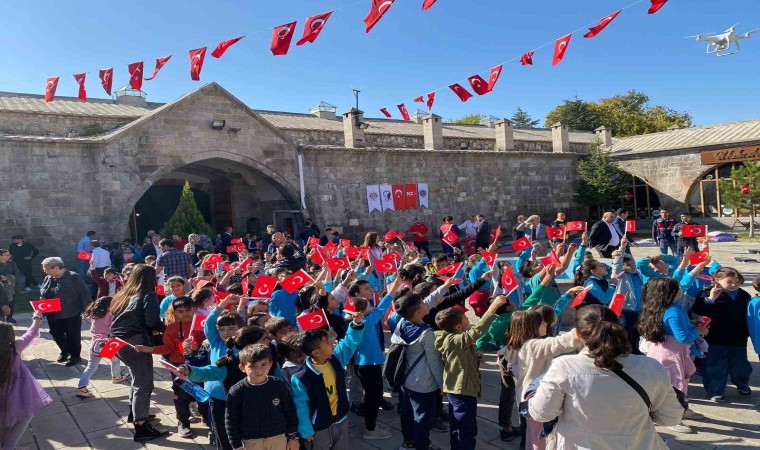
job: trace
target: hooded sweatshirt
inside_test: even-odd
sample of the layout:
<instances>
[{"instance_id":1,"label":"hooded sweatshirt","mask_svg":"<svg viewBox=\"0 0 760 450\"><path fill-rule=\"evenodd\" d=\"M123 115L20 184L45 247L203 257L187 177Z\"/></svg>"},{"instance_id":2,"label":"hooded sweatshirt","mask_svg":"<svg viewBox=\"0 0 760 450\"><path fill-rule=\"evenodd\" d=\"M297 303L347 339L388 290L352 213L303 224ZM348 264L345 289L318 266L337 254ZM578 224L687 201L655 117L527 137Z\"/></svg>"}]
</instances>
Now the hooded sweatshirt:
<instances>
[{"instance_id":1,"label":"hooded sweatshirt","mask_svg":"<svg viewBox=\"0 0 760 450\"><path fill-rule=\"evenodd\" d=\"M435 337L433 329L428 325L424 323L419 324L402 319L395 329L391 339L392 344L406 345L406 363L409 368L423 354L422 358L410 371L404 384L405 388L417 393L429 393L441 389L443 385L443 362L440 354L435 347Z\"/></svg>"}]
</instances>

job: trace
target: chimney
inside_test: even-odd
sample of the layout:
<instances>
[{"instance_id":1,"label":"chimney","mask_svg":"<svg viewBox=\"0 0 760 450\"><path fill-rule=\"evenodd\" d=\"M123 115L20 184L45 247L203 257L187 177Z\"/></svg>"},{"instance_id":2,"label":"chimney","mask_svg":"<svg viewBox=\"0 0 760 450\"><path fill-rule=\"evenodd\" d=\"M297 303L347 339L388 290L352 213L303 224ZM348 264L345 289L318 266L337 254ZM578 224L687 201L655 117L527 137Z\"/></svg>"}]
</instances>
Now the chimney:
<instances>
[{"instance_id":1,"label":"chimney","mask_svg":"<svg viewBox=\"0 0 760 450\"><path fill-rule=\"evenodd\" d=\"M498 151L513 151L515 148L513 126L512 122L506 119L499 119L494 123L495 131L495 137L496 141L495 148Z\"/></svg>"},{"instance_id":2,"label":"chimney","mask_svg":"<svg viewBox=\"0 0 760 450\"><path fill-rule=\"evenodd\" d=\"M363 121L363 112L355 108L352 108L343 114L344 138L346 148L361 148L365 147L365 133L364 131L369 125Z\"/></svg>"},{"instance_id":3,"label":"chimney","mask_svg":"<svg viewBox=\"0 0 760 450\"><path fill-rule=\"evenodd\" d=\"M311 108L310 112L314 115L319 118L331 120L336 120L336 107L326 102L322 101L320 103Z\"/></svg>"},{"instance_id":4,"label":"chimney","mask_svg":"<svg viewBox=\"0 0 760 450\"><path fill-rule=\"evenodd\" d=\"M612 138L612 130L604 126L595 129L595 134L597 138L601 140L603 147L609 148L613 145Z\"/></svg>"},{"instance_id":5,"label":"chimney","mask_svg":"<svg viewBox=\"0 0 760 450\"><path fill-rule=\"evenodd\" d=\"M114 91L115 99L115 103L119 105L125 105L145 108L149 107L146 100L147 95L144 91L132 89L128 84L120 89Z\"/></svg>"},{"instance_id":6,"label":"chimney","mask_svg":"<svg viewBox=\"0 0 760 450\"><path fill-rule=\"evenodd\" d=\"M442 117L434 114L430 115L426 116L422 119L424 142L424 148L427 150L443 150L442 123Z\"/></svg>"},{"instance_id":7,"label":"chimney","mask_svg":"<svg viewBox=\"0 0 760 450\"><path fill-rule=\"evenodd\" d=\"M564 153L570 151L569 135L569 131L568 127L558 122L551 126L552 138L552 146L553 152L558 153Z\"/></svg>"}]
</instances>

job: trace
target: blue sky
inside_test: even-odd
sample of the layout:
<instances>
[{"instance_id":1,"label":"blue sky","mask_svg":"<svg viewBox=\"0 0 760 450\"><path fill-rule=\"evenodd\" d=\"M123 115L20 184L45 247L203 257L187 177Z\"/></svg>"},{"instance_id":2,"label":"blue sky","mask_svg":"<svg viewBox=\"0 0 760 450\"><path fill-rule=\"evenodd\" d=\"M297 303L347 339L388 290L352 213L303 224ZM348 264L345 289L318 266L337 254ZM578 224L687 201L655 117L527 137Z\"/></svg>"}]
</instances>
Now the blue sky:
<instances>
[{"instance_id":1,"label":"blue sky","mask_svg":"<svg viewBox=\"0 0 760 450\"><path fill-rule=\"evenodd\" d=\"M0 20L0 91L43 93L46 76L62 75L57 95L77 95L72 73L87 71L89 97L105 97L96 74L99 68L115 67L115 88L127 83L126 63L144 60L149 74L156 57L175 54L157 78L142 85L150 101L167 102L214 80L255 109L306 112L321 99L335 105L341 113L353 105L352 87L362 88L360 107L370 116L380 117L379 108L386 107L398 118L397 104L404 101L411 112L418 107L411 99L439 88L433 112L449 119L476 112L509 118L518 106L542 121L549 110L567 98L597 99L634 89L649 94L653 103L692 113L696 126L759 118L760 92L756 81L760 70L760 32L744 43L741 54L722 58L705 55L705 45L684 36L721 31L740 21L739 32L760 28L760 0L672 0L657 14L647 16L648 0L627 9L595 39L582 39L583 31L574 34L564 61L558 67L551 67L551 45L536 52L533 67L522 67L516 62L508 63L494 92L462 103L445 86L479 72L486 79L489 68L595 21L636 0L552 0L528 1L480 0L440 0L428 11L421 11L422 0L397 0L377 26L365 35L363 21L372 0L283 0L279 1L203 0L119 1L34 0L6 7ZM244 34L249 35L219 60L207 56L200 82L190 81L187 50L208 45L210 53L218 41ZM288 56L273 57L268 49L272 27L298 19L298 30ZM316 43L295 47L307 16L343 7L334 13Z\"/></svg>"}]
</instances>

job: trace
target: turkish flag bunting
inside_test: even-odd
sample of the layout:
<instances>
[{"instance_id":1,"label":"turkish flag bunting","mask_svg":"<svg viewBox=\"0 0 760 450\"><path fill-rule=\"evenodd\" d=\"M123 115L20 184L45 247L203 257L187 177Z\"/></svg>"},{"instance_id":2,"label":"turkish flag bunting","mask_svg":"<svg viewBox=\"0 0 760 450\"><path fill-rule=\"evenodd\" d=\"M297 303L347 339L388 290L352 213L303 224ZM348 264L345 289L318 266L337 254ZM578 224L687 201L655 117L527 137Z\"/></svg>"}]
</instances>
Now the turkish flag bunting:
<instances>
[{"instance_id":1,"label":"turkish flag bunting","mask_svg":"<svg viewBox=\"0 0 760 450\"><path fill-rule=\"evenodd\" d=\"M612 301L610 303L610 308L619 318L623 311L623 305L625 302L625 294L616 294L612 297Z\"/></svg>"},{"instance_id":2,"label":"turkish flag bunting","mask_svg":"<svg viewBox=\"0 0 760 450\"><path fill-rule=\"evenodd\" d=\"M459 99L463 102L465 102L471 98L473 96L469 92L458 83L453 84L448 87L459 97Z\"/></svg>"},{"instance_id":3,"label":"turkish flag bunting","mask_svg":"<svg viewBox=\"0 0 760 450\"><path fill-rule=\"evenodd\" d=\"M338 248L332 241L328 241L326 245L324 247L327 252L332 256L334 256L337 254Z\"/></svg>"},{"instance_id":4,"label":"turkish flag bunting","mask_svg":"<svg viewBox=\"0 0 760 450\"><path fill-rule=\"evenodd\" d=\"M230 240L231 245L232 244L241 244L242 242L242 238L234 238Z\"/></svg>"},{"instance_id":5,"label":"turkish flag bunting","mask_svg":"<svg viewBox=\"0 0 760 450\"><path fill-rule=\"evenodd\" d=\"M75 80L79 86L78 93L78 99L82 101L87 101L87 95L85 87L86 73L81 73L79 74L74 74L73 76Z\"/></svg>"},{"instance_id":6,"label":"turkish flag bunting","mask_svg":"<svg viewBox=\"0 0 760 450\"><path fill-rule=\"evenodd\" d=\"M470 84L473 89L478 95L482 95L486 94L491 91L488 87L488 83L479 75L474 75L470 77L469 76L468 80Z\"/></svg>"},{"instance_id":7,"label":"turkish flag bunting","mask_svg":"<svg viewBox=\"0 0 760 450\"><path fill-rule=\"evenodd\" d=\"M385 259L392 259L396 261L397 261L403 258L402 257L401 254L397 251L392 251L385 255Z\"/></svg>"},{"instance_id":8,"label":"turkish flag bunting","mask_svg":"<svg viewBox=\"0 0 760 450\"><path fill-rule=\"evenodd\" d=\"M344 307L343 311L345 312L352 313L356 313L356 308L354 303L350 297L347 297Z\"/></svg>"},{"instance_id":9,"label":"turkish flag bunting","mask_svg":"<svg viewBox=\"0 0 760 450\"><path fill-rule=\"evenodd\" d=\"M405 186L402 184L395 185L395 183L392 187L393 191L393 197L394 209L397 211L406 209L406 205L405 201L406 199L405 190Z\"/></svg>"},{"instance_id":10,"label":"turkish flag bunting","mask_svg":"<svg viewBox=\"0 0 760 450\"><path fill-rule=\"evenodd\" d=\"M436 2L438 0L424 0L422 7L422 10L427 10L431 8Z\"/></svg>"},{"instance_id":11,"label":"turkish flag bunting","mask_svg":"<svg viewBox=\"0 0 760 450\"><path fill-rule=\"evenodd\" d=\"M347 256L342 258L333 258L328 260L328 266L330 270L334 272L343 269L350 269L350 262Z\"/></svg>"},{"instance_id":12,"label":"turkish flag bunting","mask_svg":"<svg viewBox=\"0 0 760 450\"><path fill-rule=\"evenodd\" d=\"M303 269L299 270L288 277L280 283L281 287L291 294L295 292L313 280Z\"/></svg>"},{"instance_id":13,"label":"turkish flag bunting","mask_svg":"<svg viewBox=\"0 0 760 450\"><path fill-rule=\"evenodd\" d=\"M241 36L235 38L223 41L218 44L216 48L212 51L211 56L215 58L221 58L230 47L244 38L246 36Z\"/></svg>"},{"instance_id":14,"label":"turkish flag bunting","mask_svg":"<svg viewBox=\"0 0 760 450\"><path fill-rule=\"evenodd\" d=\"M406 199L405 204L406 202L406 209L418 209L418 185L415 183L405 184ZM400 238L403 239L403 237Z\"/></svg>"},{"instance_id":15,"label":"turkish flag bunting","mask_svg":"<svg viewBox=\"0 0 760 450\"><path fill-rule=\"evenodd\" d=\"M165 64L171 59L172 55L169 55L169 56L157 58L155 67L151 77L147 78L143 79L147 81L154 79Z\"/></svg>"},{"instance_id":16,"label":"turkish flag bunting","mask_svg":"<svg viewBox=\"0 0 760 450\"><path fill-rule=\"evenodd\" d=\"M165 287L162 285L160 284L156 286L156 290L155 291L157 295L165 296Z\"/></svg>"},{"instance_id":17,"label":"turkish flag bunting","mask_svg":"<svg viewBox=\"0 0 760 450\"><path fill-rule=\"evenodd\" d=\"M86 261L90 261L92 258L92 253L83 250L78 253L77 258L80 260Z\"/></svg>"},{"instance_id":18,"label":"turkish flag bunting","mask_svg":"<svg viewBox=\"0 0 760 450\"><path fill-rule=\"evenodd\" d=\"M210 261L208 261L203 263L203 267L208 270L212 270L212 271L216 269L216 264Z\"/></svg>"},{"instance_id":19,"label":"turkish flag bunting","mask_svg":"<svg viewBox=\"0 0 760 450\"><path fill-rule=\"evenodd\" d=\"M277 56L280 55L286 55L289 49L297 22L293 22L281 25L274 28L270 47L273 55Z\"/></svg>"},{"instance_id":20,"label":"turkish flag bunting","mask_svg":"<svg viewBox=\"0 0 760 450\"><path fill-rule=\"evenodd\" d=\"M458 263L451 264L435 272L436 275L454 275L459 271L463 264L462 262Z\"/></svg>"},{"instance_id":21,"label":"turkish flag bunting","mask_svg":"<svg viewBox=\"0 0 760 450\"><path fill-rule=\"evenodd\" d=\"M561 227L551 227L547 226L546 228L547 238L564 239L565 237L565 228Z\"/></svg>"},{"instance_id":22,"label":"turkish flag bunting","mask_svg":"<svg viewBox=\"0 0 760 450\"><path fill-rule=\"evenodd\" d=\"M528 65L533 65L533 61L532 58L535 52L536 51L531 51L524 54L520 57L520 61L523 66Z\"/></svg>"},{"instance_id":23,"label":"turkish flag bunting","mask_svg":"<svg viewBox=\"0 0 760 450\"><path fill-rule=\"evenodd\" d=\"M593 27L589 28L589 32L584 35L584 38L592 38L598 35L605 28L621 13L622 9L601 19L599 23Z\"/></svg>"},{"instance_id":24,"label":"turkish flag bunting","mask_svg":"<svg viewBox=\"0 0 760 450\"><path fill-rule=\"evenodd\" d=\"M364 22L366 26L366 33L369 33L371 30L383 16L394 2L396 0L372 0L372 4L371 9L367 16L365 17Z\"/></svg>"},{"instance_id":25,"label":"turkish flag bunting","mask_svg":"<svg viewBox=\"0 0 760 450\"><path fill-rule=\"evenodd\" d=\"M316 40L333 11L319 14L307 18L306 21L302 38L296 43L298 47L308 42L312 43Z\"/></svg>"},{"instance_id":26,"label":"turkish flag bunting","mask_svg":"<svg viewBox=\"0 0 760 450\"><path fill-rule=\"evenodd\" d=\"M238 251L237 245L233 245L231 246L227 246L225 250L226 250L226 253L237 253Z\"/></svg>"},{"instance_id":27,"label":"turkish flag bunting","mask_svg":"<svg viewBox=\"0 0 760 450\"><path fill-rule=\"evenodd\" d=\"M410 121L411 119L406 107L403 103L398 105L397 106L405 122L406 121Z\"/></svg>"},{"instance_id":28,"label":"turkish flag bunting","mask_svg":"<svg viewBox=\"0 0 760 450\"><path fill-rule=\"evenodd\" d=\"M48 77L46 81L45 102L50 102L54 100L56 90L58 85L59 77L55 76L56 77Z\"/></svg>"},{"instance_id":29,"label":"turkish flag bunting","mask_svg":"<svg viewBox=\"0 0 760 450\"><path fill-rule=\"evenodd\" d=\"M208 257L207 261L211 262L215 264L220 262L225 258L220 254L213 254Z\"/></svg>"},{"instance_id":30,"label":"turkish flag bunting","mask_svg":"<svg viewBox=\"0 0 760 450\"><path fill-rule=\"evenodd\" d=\"M102 348L98 354L99 357L103 358L112 359L123 347L128 346L132 346L124 340L118 338L114 338L109 340L104 344Z\"/></svg>"},{"instance_id":31,"label":"turkish flag bunting","mask_svg":"<svg viewBox=\"0 0 760 450\"><path fill-rule=\"evenodd\" d=\"M587 223L584 221L570 221L572 222L567 222L566 226L566 230L571 231L586 231L587 227Z\"/></svg>"},{"instance_id":32,"label":"turkish flag bunting","mask_svg":"<svg viewBox=\"0 0 760 450\"><path fill-rule=\"evenodd\" d=\"M493 267L494 263L496 262L497 254L497 253L485 251L481 251L480 253L486 262L486 263L489 267Z\"/></svg>"},{"instance_id":33,"label":"turkish flag bunting","mask_svg":"<svg viewBox=\"0 0 760 450\"><path fill-rule=\"evenodd\" d=\"M591 289L591 286L588 286L581 291L575 296L573 301L571 305L569 306L573 307L576 307L580 305L585 299L586 296Z\"/></svg>"},{"instance_id":34,"label":"turkish flag bunting","mask_svg":"<svg viewBox=\"0 0 760 450\"><path fill-rule=\"evenodd\" d=\"M626 232L635 232L636 230L636 221L634 220L627 220L626 223Z\"/></svg>"},{"instance_id":35,"label":"turkish flag bunting","mask_svg":"<svg viewBox=\"0 0 760 450\"><path fill-rule=\"evenodd\" d=\"M101 85L110 97L112 89L113 68L109 68L107 69L101 69L99 72L99 76L101 81Z\"/></svg>"},{"instance_id":36,"label":"turkish flag bunting","mask_svg":"<svg viewBox=\"0 0 760 450\"><path fill-rule=\"evenodd\" d=\"M348 248L351 246L351 241L348 239L340 239L339 242L339 244L341 247Z\"/></svg>"},{"instance_id":37,"label":"turkish flag bunting","mask_svg":"<svg viewBox=\"0 0 760 450\"><path fill-rule=\"evenodd\" d=\"M387 108L381 108L380 111L388 118L392 118L392 115L388 112Z\"/></svg>"},{"instance_id":38,"label":"turkish flag bunting","mask_svg":"<svg viewBox=\"0 0 760 450\"><path fill-rule=\"evenodd\" d=\"M511 245L515 251L516 252L521 252L526 249L531 247L531 243L529 239L527 237L523 237L521 238L513 241Z\"/></svg>"},{"instance_id":39,"label":"turkish flag bunting","mask_svg":"<svg viewBox=\"0 0 760 450\"><path fill-rule=\"evenodd\" d=\"M302 331L321 328L327 326L329 326L325 312L323 309L319 309L312 313L304 315L297 317L298 324Z\"/></svg>"},{"instance_id":40,"label":"turkish flag bunting","mask_svg":"<svg viewBox=\"0 0 760 450\"><path fill-rule=\"evenodd\" d=\"M497 243L502 233L501 226L500 224L499 224L496 229L492 236L493 236L492 244L493 243Z\"/></svg>"},{"instance_id":41,"label":"turkish flag bunting","mask_svg":"<svg viewBox=\"0 0 760 450\"><path fill-rule=\"evenodd\" d=\"M351 259L357 259L361 258L362 251L362 247L351 247L346 250L346 252L347 256Z\"/></svg>"},{"instance_id":42,"label":"turkish flag bunting","mask_svg":"<svg viewBox=\"0 0 760 450\"><path fill-rule=\"evenodd\" d=\"M563 59L570 41L572 34L569 34L560 38L555 41L553 61L552 64L554 66L558 65Z\"/></svg>"},{"instance_id":43,"label":"turkish flag bunting","mask_svg":"<svg viewBox=\"0 0 760 450\"><path fill-rule=\"evenodd\" d=\"M503 65L499 65L492 68L489 75L488 86L488 91L490 92L495 86L499 78L503 68Z\"/></svg>"},{"instance_id":44,"label":"turkish flag bunting","mask_svg":"<svg viewBox=\"0 0 760 450\"><path fill-rule=\"evenodd\" d=\"M386 232L383 237L385 242L389 242L392 240L397 238L397 233L393 230L389 230L391 231Z\"/></svg>"},{"instance_id":45,"label":"turkish flag bunting","mask_svg":"<svg viewBox=\"0 0 760 450\"><path fill-rule=\"evenodd\" d=\"M424 103L424 99L423 96L418 96L413 99L414 102L419 102Z\"/></svg>"},{"instance_id":46,"label":"turkish flag bunting","mask_svg":"<svg viewBox=\"0 0 760 450\"><path fill-rule=\"evenodd\" d=\"M306 247L314 247L319 246L319 242L320 242L319 238L312 236L308 239Z\"/></svg>"},{"instance_id":47,"label":"turkish flag bunting","mask_svg":"<svg viewBox=\"0 0 760 450\"><path fill-rule=\"evenodd\" d=\"M29 302L34 310L41 313L49 313L58 312L62 311L62 307L61 303L60 298L53 298L49 299L45 299Z\"/></svg>"},{"instance_id":48,"label":"turkish flag bunting","mask_svg":"<svg viewBox=\"0 0 760 450\"><path fill-rule=\"evenodd\" d=\"M190 68L191 79L199 82L207 47L197 49L189 51L189 55L191 63Z\"/></svg>"},{"instance_id":49,"label":"turkish flag bunting","mask_svg":"<svg viewBox=\"0 0 760 450\"><path fill-rule=\"evenodd\" d=\"M427 94L427 100L426 104L429 110L433 111L432 110L433 105L435 100L435 92L434 92Z\"/></svg>"},{"instance_id":50,"label":"turkish flag bunting","mask_svg":"<svg viewBox=\"0 0 760 450\"><path fill-rule=\"evenodd\" d=\"M510 293L519 287L519 283L516 278L514 272L511 268L507 268L502 275L501 280L501 285L503 289Z\"/></svg>"},{"instance_id":51,"label":"turkish flag bunting","mask_svg":"<svg viewBox=\"0 0 760 450\"><path fill-rule=\"evenodd\" d=\"M660 10L667 2L669 0L651 0L651 5L648 11L648 14L654 14Z\"/></svg>"},{"instance_id":52,"label":"turkish flag bunting","mask_svg":"<svg viewBox=\"0 0 760 450\"><path fill-rule=\"evenodd\" d=\"M228 262L226 262L221 265L221 270L226 272L231 270L231 264Z\"/></svg>"},{"instance_id":53,"label":"turkish flag bunting","mask_svg":"<svg viewBox=\"0 0 760 450\"><path fill-rule=\"evenodd\" d=\"M695 265L703 262L709 260L710 256L709 251L709 249L705 249L705 250L694 253L689 257L689 263Z\"/></svg>"},{"instance_id":54,"label":"turkish flag bunting","mask_svg":"<svg viewBox=\"0 0 760 450\"><path fill-rule=\"evenodd\" d=\"M311 255L311 259L317 264L321 266L325 264L329 258L329 256L324 248L317 246Z\"/></svg>"},{"instance_id":55,"label":"turkish flag bunting","mask_svg":"<svg viewBox=\"0 0 760 450\"><path fill-rule=\"evenodd\" d=\"M375 261L375 270L382 273L391 273L396 271L396 266L395 261L391 258L384 258Z\"/></svg>"},{"instance_id":56,"label":"turkish flag bunting","mask_svg":"<svg viewBox=\"0 0 760 450\"><path fill-rule=\"evenodd\" d=\"M140 90L142 86L143 76L143 61L139 62L135 62L128 65L128 71L130 75L129 83L132 89L136 90Z\"/></svg>"},{"instance_id":57,"label":"turkish flag bunting","mask_svg":"<svg viewBox=\"0 0 760 450\"><path fill-rule=\"evenodd\" d=\"M256 280L253 292L251 296L255 298L270 298L276 287L277 283L277 278L271 276L263 275L259 275Z\"/></svg>"},{"instance_id":58,"label":"turkish flag bunting","mask_svg":"<svg viewBox=\"0 0 760 450\"><path fill-rule=\"evenodd\" d=\"M443 241L449 245L453 247L453 245L459 241L459 236L455 233L450 231L443 237Z\"/></svg>"},{"instance_id":59,"label":"turkish flag bunting","mask_svg":"<svg viewBox=\"0 0 760 450\"><path fill-rule=\"evenodd\" d=\"M681 232L682 237L704 237L707 233L707 225L683 225L681 228Z\"/></svg>"},{"instance_id":60,"label":"turkish flag bunting","mask_svg":"<svg viewBox=\"0 0 760 450\"><path fill-rule=\"evenodd\" d=\"M193 315L192 326L191 324L190 332L197 330L203 331L205 326L205 322L207 317L207 315L201 315L197 313Z\"/></svg>"}]
</instances>

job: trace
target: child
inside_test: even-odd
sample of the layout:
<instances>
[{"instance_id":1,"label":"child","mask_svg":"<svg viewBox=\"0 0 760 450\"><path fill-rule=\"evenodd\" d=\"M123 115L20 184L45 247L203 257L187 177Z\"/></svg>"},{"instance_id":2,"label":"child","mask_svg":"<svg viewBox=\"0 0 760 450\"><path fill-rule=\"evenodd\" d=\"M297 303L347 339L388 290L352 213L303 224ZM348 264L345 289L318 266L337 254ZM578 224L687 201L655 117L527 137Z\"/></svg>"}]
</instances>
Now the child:
<instances>
[{"instance_id":1,"label":"child","mask_svg":"<svg viewBox=\"0 0 760 450\"><path fill-rule=\"evenodd\" d=\"M286 360L281 369L282 377L290 390L292 376L304 367L304 363L306 356L301 350L298 344L298 334L292 334L277 342L277 349L279 354L283 356Z\"/></svg>"},{"instance_id":2,"label":"child","mask_svg":"<svg viewBox=\"0 0 760 450\"><path fill-rule=\"evenodd\" d=\"M596 260L584 261L576 278L575 284L590 289L582 303L575 308L577 309L587 305L597 304L608 305L611 301L616 289L617 281L610 281L608 275L608 266L600 261Z\"/></svg>"},{"instance_id":3,"label":"child","mask_svg":"<svg viewBox=\"0 0 760 450\"><path fill-rule=\"evenodd\" d=\"M307 357L303 368L291 377L293 397L298 415L298 428L301 438L311 443L312 449L337 449L344 450L348 448L349 435L347 415L349 409L345 383L345 366L358 347L364 333L363 314L356 313L345 338L335 345L329 340L327 332L323 329L309 330L299 334L298 345Z\"/></svg>"},{"instance_id":4,"label":"child","mask_svg":"<svg viewBox=\"0 0 760 450\"><path fill-rule=\"evenodd\" d=\"M277 342L291 335L298 333L289 320L282 317L271 317L266 322L264 327L269 334L271 339Z\"/></svg>"},{"instance_id":5,"label":"child","mask_svg":"<svg viewBox=\"0 0 760 450\"><path fill-rule=\"evenodd\" d=\"M753 280L753 288L755 289L756 295L751 300L748 306L747 319L748 327L755 353L760 357L760 275Z\"/></svg>"},{"instance_id":6,"label":"child","mask_svg":"<svg viewBox=\"0 0 760 450\"><path fill-rule=\"evenodd\" d=\"M239 354L239 369L247 376L231 388L228 395L225 420L227 433L234 449L258 450L281 449L299 450L298 422L293 400L286 384L280 379L268 375L272 365L272 357L269 347L263 344L256 344L245 347Z\"/></svg>"},{"instance_id":7,"label":"child","mask_svg":"<svg viewBox=\"0 0 760 450\"><path fill-rule=\"evenodd\" d=\"M297 323L296 318L296 299L298 295L298 291L296 291L292 294L283 289L278 285L278 286L272 295L269 304L269 309L271 314L276 317L283 317L289 320L291 324ZM281 282L293 273L285 268L281 268L274 271L274 276Z\"/></svg>"},{"instance_id":8,"label":"child","mask_svg":"<svg viewBox=\"0 0 760 450\"><path fill-rule=\"evenodd\" d=\"M117 277L117 271L112 268L105 269L101 278L94 266L94 262L90 260L90 271L88 272L91 278L97 286L97 297L111 297L121 290L123 284Z\"/></svg>"},{"instance_id":9,"label":"child","mask_svg":"<svg viewBox=\"0 0 760 450\"><path fill-rule=\"evenodd\" d=\"M165 320L166 314L174 299L185 295L185 279L179 276L173 276L168 279L166 284L168 285L170 292L160 303L160 317Z\"/></svg>"},{"instance_id":10,"label":"child","mask_svg":"<svg viewBox=\"0 0 760 450\"><path fill-rule=\"evenodd\" d=\"M689 409L687 397L687 391L690 377L697 371L690 355L690 347L709 331L704 327L695 328L690 321L687 313L676 300L680 293L679 283L672 278L658 278L652 280L644 286L642 293L644 307L638 327L641 335L651 343L646 356L656 359L668 370L677 399L684 409L683 419L700 419L705 417ZM669 428L675 432L691 433L692 429L682 423Z\"/></svg>"},{"instance_id":11,"label":"child","mask_svg":"<svg viewBox=\"0 0 760 450\"><path fill-rule=\"evenodd\" d=\"M13 325L9 323L0 322L0 412L0 448L10 450L16 448L30 422L39 412L42 407L53 401L22 361L21 354L40 334L41 314L35 311L31 326L24 335L16 340Z\"/></svg>"},{"instance_id":12,"label":"child","mask_svg":"<svg viewBox=\"0 0 760 450\"><path fill-rule=\"evenodd\" d=\"M447 396L449 403L450 425L450 441L452 450L471 450L475 448L477 431L477 398L480 394L481 386L479 367L479 357L475 344L477 339L484 334L496 316L496 310L507 303L506 296L498 296L493 301L486 312L477 324L470 329L470 323L463 311L454 307L441 311L436 316L436 323L441 330L435 332L435 347L441 354L444 362L443 391Z\"/></svg>"},{"instance_id":13,"label":"child","mask_svg":"<svg viewBox=\"0 0 760 450\"><path fill-rule=\"evenodd\" d=\"M632 354L636 355L641 354L639 347L639 335L636 328L643 306L642 299L643 277L638 271L633 257L628 254L624 254L619 251L612 252L613 260L612 279L618 279L615 294L625 295L622 312L619 318L621 324L626 329L632 348ZM623 237L621 240L621 247L624 248L629 244L627 238Z\"/></svg>"},{"instance_id":14,"label":"child","mask_svg":"<svg viewBox=\"0 0 760 450\"><path fill-rule=\"evenodd\" d=\"M716 283L714 287L701 293L696 300L693 307L693 313L710 317L710 332L705 338L709 346L702 368L703 383L708 396L716 403L725 403L725 389L729 374L740 395L745 396L751 395L749 380L752 368L747 358L746 348L749 335L747 320L748 305L751 299L749 294L739 287L744 283L744 277L735 269L728 267L722 267L715 272L714 277Z\"/></svg>"},{"instance_id":15,"label":"child","mask_svg":"<svg viewBox=\"0 0 760 450\"><path fill-rule=\"evenodd\" d=\"M88 382L97 369L101 359L98 355L104 344L109 340L108 336L113 318L109 310L111 299L110 295L105 297L100 297L86 308L82 315L86 319L90 319L91 323L90 330L92 335L88 363L79 380L75 395L80 398L88 398L93 396L87 388ZM127 379L128 377L121 375L119 358L112 358L110 362L112 378L112 383L118 383Z\"/></svg>"}]
</instances>

